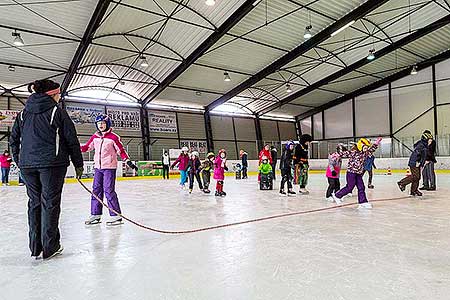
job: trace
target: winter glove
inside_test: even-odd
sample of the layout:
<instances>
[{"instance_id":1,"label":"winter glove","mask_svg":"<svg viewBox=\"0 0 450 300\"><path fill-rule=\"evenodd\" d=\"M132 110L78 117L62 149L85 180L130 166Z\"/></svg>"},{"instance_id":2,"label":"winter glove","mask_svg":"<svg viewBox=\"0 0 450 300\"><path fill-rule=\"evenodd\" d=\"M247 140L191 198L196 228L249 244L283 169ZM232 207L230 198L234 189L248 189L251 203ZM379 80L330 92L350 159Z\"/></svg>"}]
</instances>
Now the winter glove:
<instances>
[{"instance_id":1,"label":"winter glove","mask_svg":"<svg viewBox=\"0 0 450 300\"><path fill-rule=\"evenodd\" d=\"M378 146L381 142L382 141L382 137L380 137L376 140L375 145L377 145Z\"/></svg>"},{"instance_id":2,"label":"winter glove","mask_svg":"<svg viewBox=\"0 0 450 300\"><path fill-rule=\"evenodd\" d=\"M126 163L128 167L129 167L135 170L136 171L138 171L138 167L130 161L127 161Z\"/></svg>"},{"instance_id":3,"label":"winter glove","mask_svg":"<svg viewBox=\"0 0 450 300\"><path fill-rule=\"evenodd\" d=\"M76 167L75 170L76 174L76 178L79 179L81 179L84 171L84 168L82 167Z\"/></svg>"},{"instance_id":4,"label":"winter glove","mask_svg":"<svg viewBox=\"0 0 450 300\"><path fill-rule=\"evenodd\" d=\"M333 170L332 173L331 171L332 176L337 176L337 172Z\"/></svg>"}]
</instances>

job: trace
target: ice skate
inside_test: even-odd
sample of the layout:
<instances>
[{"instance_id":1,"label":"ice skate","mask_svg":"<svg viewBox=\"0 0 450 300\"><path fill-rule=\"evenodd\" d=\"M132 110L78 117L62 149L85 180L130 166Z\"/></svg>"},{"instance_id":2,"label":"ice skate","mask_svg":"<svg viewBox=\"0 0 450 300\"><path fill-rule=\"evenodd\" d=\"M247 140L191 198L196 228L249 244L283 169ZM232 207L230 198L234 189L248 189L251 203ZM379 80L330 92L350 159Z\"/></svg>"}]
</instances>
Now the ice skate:
<instances>
[{"instance_id":1,"label":"ice skate","mask_svg":"<svg viewBox=\"0 0 450 300\"><path fill-rule=\"evenodd\" d=\"M106 225L109 226L115 226L123 224L123 221L121 217L119 216L114 216L116 217L112 217L110 221L107 221Z\"/></svg>"},{"instance_id":2,"label":"ice skate","mask_svg":"<svg viewBox=\"0 0 450 300\"><path fill-rule=\"evenodd\" d=\"M400 190L403 192L405 191L406 187L399 182L397 182L397 184Z\"/></svg>"},{"instance_id":3,"label":"ice skate","mask_svg":"<svg viewBox=\"0 0 450 300\"><path fill-rule=\"evenodd\" d=\"M428 191L436 191L436 187L434 186L433 186L429 188Z\"/></svg>"},{"instance_id":4,"label":"ice skate","mask_svg":"<svg viewBox=\"0 0 450 300\"><path fill-rule=\"evenodd\" d=\"M17 185L22 186L26 185L24 184L26 183L20 183Z\"/></svg>"},{"instance_id":5,"label":"ice skate","mask_svg":"<svg viewBox=\"0 0 450 300\"><path fill-rule=\"evenodd\" d=\"M419 191L414 191L416 192L411 192L411 196L419 196L420 197L424 195Z\"/></svg>"},{"instance_id":6,"label":"ice skate","mask_svg":"<svg viewBox=\"0 0 450 300\"><path fill-rule=\"evenodd\" d=\"M49 260L59 255L61 255L64 249L63 246L60 246L58 250L56 251L50 256L44 259L45 260Z\"/></svg>"},{"instance_id":7,"label":"ice skate","mask_svg":"<svg viewBox=\"0 0 450 300\"><path fill-rule=\"evenodd\" d=\"M227 195L226 192L222 191L221 193L220 191L220 196L226 196Z\"/></svg>"},{"instance_id":8,"label":"ice skate","mask_svg":"<svg viewBox=\"0 0 450 300\"><path fill-rule=\"evenodd\" d=\"M296 195L296 192L295 192L291 189L288 190L288 195Z\"/></svg>"},{"instance_id":9,"label":"ice skate","mask_svg":"<svg viewBox=\"0 0 450 300\"><path fill-rule=\"evenodd\" d=\"M286 192L282 189L280 189L279 193L283 195L286 195Z\"/></svg>"},{"instance_id":10,"label":"ice skate","mask_svg":"<svg viewBox=\"0 0 450 300\"><path fill-rule=\"evenodd\" d=\"M428 190L426 191L430 190L430 188L426 186L423 186L418 189L420 190Z\"/></svg>"},{"instance_id":11,"label":"ice skate","mask_svg":"<svg viewBox=\"0 0 450 300\"><path fill-rule=\"evenodd\" d=\"M217 191L216 190L215 195L216 197L221 196L221 193Z\"/></svg>"},{"instance_id":12,"label":"ice skate","mask_svg":"<svg viewBox=\"0 0 450 300\"><path fill-rule=\"evenodd\" d=\"M332 196L324 198L327 200L325 201L331 202L335 202Z\"/></svg>"},{"instance_id":13,"label":"ice skate","mask_svg":"<svg viewBox=\"0 0 450 300\"><path fill-rule=\"evenodd\" d=\"M300 194L308 195L309 193L309 191L305 188L300 188L299 191Z\"/></svg>"},{"instance_id":14,"label":"ice skate","mask_svg":"<svg viewBox=\"0 0 450 300\"><path fill-rule=\"evenodd\" d=\"M358 205L358 209L371 209L372 207L371 203L367 202L363 203L362 203Z\"/></svg>"},{"instance_id":15,"label":"ice skate","mask_svg":"<svg viewBox=\"0 0 450 300\"><path fill-rule=\"evenodd\" d=\"M333 194L332 197L334 201L337 205L339 205L343 202L342 201L341 199L337 197Z\"/></svg>"},{"instance_id":16,"label":"ice skate","mask_svg":"<svg viewBox=\"0 0 450 300\"><path fill-rule=\"evenodd\" d=\"M369 189L374 189L374 185L370 184L368 186Z\"/></svg>"},{"instance_id":17,"label":"ice skate","mask_svg":"<svg viewBox=\"0 0 450 300\"><path fill-rule=\"evenodd\" d=\"M207 189L203 189L203 192L207 194L209 194L211 191L210 190L206 188Z\"/></svg>"},{"instance_id":18,"label":"ice skate","mask_svg":"<svg viewBox=\"0 0 450 300\"><path fill-rule=\"evenodd\" d=\"M189 194L191 194L192 193L192 189L189 189Z\"/></svg>"},{"instance_id":19,"label":"ice skate","mask_svg":"<svg viewBox=\"0 0 450 300\"><path fill-rule=\"evenodd\" d=\"M101 223L101 216L99 215L92 215L85 221L85 225L93 225Z\"/></svg>"},{"instance_id":20,"label":"ice skate","mask_svg":"<svg viewBox=\"0 0 450 300\"><path fill-rule=\"evenodd\" d=\"M39 254L35 256L33 255L31 256L32 260L40 260L44 257L43 256L42 252L40 253Z\"/></svg>"}]
</instances>

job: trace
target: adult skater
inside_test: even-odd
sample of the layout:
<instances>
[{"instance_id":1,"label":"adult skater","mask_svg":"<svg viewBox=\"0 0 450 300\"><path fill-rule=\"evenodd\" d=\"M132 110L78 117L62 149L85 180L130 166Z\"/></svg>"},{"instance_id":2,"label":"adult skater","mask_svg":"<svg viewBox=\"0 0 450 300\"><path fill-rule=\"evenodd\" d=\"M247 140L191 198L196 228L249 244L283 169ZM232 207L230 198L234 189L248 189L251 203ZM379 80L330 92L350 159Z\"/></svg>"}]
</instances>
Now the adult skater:
<instances>
[{"instance_id":1,"label":"adult skater","mask_svg":"<svg viewBox=\"0 0 450 300\"><path fill-rule=\"evenodd\" d=\"M12 158L8 150L5 150L3 154L1 155L0 156L0 163L2 178L2 185L8 186L9 184L9 176L12 160Z\"/></svg>"},{"instance_id":2,"label":"adult skater","mask_svg":"<svg viewBox=\"0 0 450 300\"><path fill-rule=\"evenodd\" d=\"M248 173L247 175L248 169L248 153L241 149L240 152L240 156L242 164L242 179L247 179L248 177Z\"/></svg>"},{"instance_id":3,"label":"adult skater","mask_svg":"<svg viewBox=\"0 0 450 300\"><path fill-rule=\"evenodd\" d=\"M103 195L106 197L108 206L117 212L109 211L112 220L107 222L107 226L122 225L122 218L116 212L121 213L118 197L115 188L116 174L118 162L117 157L118 153L122 160L131 168L137 171L139 170L130 160L129 156L125 150L119 136L112 132L111 119L106 115L100 115L96 117L95 124L97 130L91 137L86 144L81 146L81 151L84 152L95 150L94 159L94 171L93 194L103 200ZM101 223L102 210L103 206L94 196L91 196L91 212L90 216L85 222L86 225L91 225Z\"/></svg>"},{"instance_id":4,"label":"adult skater","mask_svg":"<svg viewBox=\"0 0 450 300\"><path fill-rule=\"evenodd\" d=\"M57 106L60 99L60 85L50 80L45 79L36 81L27 87L31 95L27 101L24 109L17 117L11 132L10 143L14 160L19 167L26 182L27 193L29 198L28 207L29 237L30 241L29 245L32 257L37 259L41 257L41 252L44 259L49 259L61 253L63 249L60 240L59 224L61 197L65 177L69 163L69 156L75 168L77 178L81 178L83 171L83 161L75 128L73 123L66 112Z\"/></svg>"},{"instance_id":5,"label":"adult skater","mask_svg":"<svg viewBox=\"0 0 450 300\"><path fill-rule=\"evenodd\" d=\"M309 165L309 146L312 141L312 136L308 134L303 134L300 138L299 144L295 145L294 160L295 171L294 174L294 183L299 184L299 190L301 194L307 194L309 193L306 187L308 183Z\"/></svg>"},{"instance_id":6,"label":"adult skater","mask_svg":"<svg viewBox=\"0 0 450 300\"><path fill-rule=\"evenodd\" d=\"M428 144L426 157L425 164L422 171L423 185L420 190L436 191L436 177L434 167L435 163L437 162L435 157L436 153L436 141L432 138L428 140ZM424 133L432 136L431 132L429 130L425 130Z\"/></svg>"},{"instance_id":7,"label":"adult skater","mask_svg":"<svg viewBox=\"0 0 450 300\"><path fill-rule=\"evenodd\" d=\"M170 167L170 159L169 155L167 151L164 151L164 152L161 159L162 165L163 167L162 171L163 179L169 179Z\"/></svg>"},{"instance_id":8,"label":"adult skater","mask_svg":"<svg viewBox=\"0 0 450 300\"><path fill-rule=\"evenodd\" d=\"M365 187L363 179L364 165L366 158L376 150L382 139L380 136L375 143L371 145L370 141L364 138L360 139L356 145L354 145L352 149L348 151L343 151L340 156L349 158L346 177L347 182L346 186L337 192L333 197L336 203L340 204L343 197L352 192L355 186L358 188L358 209L369 209L373 206L368 202L365 191Z\"/></svg>"},{"instance_id":9,"label":"adult skater","mask_svg":"<svg viewBox=\"0 0 450 300\"><path fill-rule=\"evenodd\" d=\"M278 153L276 147L272 145L271 148L271 153L272 161L271 165L273 172L273 179L276 180L276 168L278 157Z\"/></svg>"},{"instance_id":10,"label":"adult skater","mask_svg":"<svg viewBox=\"0 0 450 300\"><path fill-rule=\"evenodd\" d=\"M427 148L429 144L432 137L431 133L424 132L422 135L420 140L414 144L414 149L410 156L409 160L408 165L411 171L411 175L407 176L397 183L401 191L405 191L407 185L411 183L410 195L415 196L422 196L423 194L418 190L421 174L421 169L425 164L426 159L427 155Z\"/></svg>"},{"instance_id":11,"label":"adult skater","mask_svg":"<svg viewBox=\"0 0 450 300\"><path fill-rule=\"evenodd\" d=\"M291 195L297 194L292 190L292 179L293 159L294 143L290 140L285 146L285 148L282 154L280 161L280 166L281 174L282 178L280 188L280 194L286 195L286 193L284 189L285 184L287 183L288 189L288 194Z\"/></svg>"}]
</instances>

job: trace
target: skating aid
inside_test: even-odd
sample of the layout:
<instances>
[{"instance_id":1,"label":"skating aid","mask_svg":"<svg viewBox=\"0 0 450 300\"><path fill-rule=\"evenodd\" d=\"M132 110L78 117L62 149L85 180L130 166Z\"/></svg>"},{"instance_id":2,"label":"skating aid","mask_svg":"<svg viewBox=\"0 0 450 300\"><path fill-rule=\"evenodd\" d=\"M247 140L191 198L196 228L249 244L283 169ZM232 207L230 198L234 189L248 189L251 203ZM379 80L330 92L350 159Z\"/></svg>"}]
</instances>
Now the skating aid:
<instances>
[{"instance_id":1,"label":"skating aid","mask_svg":"<svg viewBox=\"0 0 450 300\"><path fill-rule=\"evenodd\" d=\"M345 207L354 206L360 203L356 202L328 207L321 208L304 211L293 212L275 215L242 221L225 224L218 225L195 229L190 230L174 231L162 230L154 228L144 225L125 216L111 208L102 200L89 189L81 180L77 179L81 186L107 209L121 217L125 220L141 228L154 232L162 234L184 234L200 232L218 229L228 227L263 221L297 215L301 215L337 209ZM380 199L371 200L372 203L377 202L399 201L400 200L409 199L409 196L403 196L403 197Z\"/></svg>"}]
</instances>

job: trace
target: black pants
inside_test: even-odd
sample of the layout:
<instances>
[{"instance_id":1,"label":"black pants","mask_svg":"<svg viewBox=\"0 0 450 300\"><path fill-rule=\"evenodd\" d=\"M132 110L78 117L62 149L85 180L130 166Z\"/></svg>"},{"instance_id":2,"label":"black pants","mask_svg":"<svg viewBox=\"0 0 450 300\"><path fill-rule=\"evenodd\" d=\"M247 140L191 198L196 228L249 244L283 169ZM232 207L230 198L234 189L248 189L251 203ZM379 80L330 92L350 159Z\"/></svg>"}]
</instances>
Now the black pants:
<instances>
[{"instance_id":1,"label":"black pants","mask_svg":"<svg viewBox=\"0 0 450 300\"><path fill-rule=\"evenodd\" d=\"M43 252L43 258L47 258L59 249L60 244L59 220L61 208L61 197L65 176L67 171L67 167L54 167L52 168L42 168L22 169L21 171L26 183L27 193L29 198L28 207L29 237L29 246L33 257Z\"/></svg>"},{"instance_id":2,"label":"black pants","mask_svg":"<svg viewBox=\"0 0 450 300\"><path fill-rule=\"evenodd\" d=\"M291 190L292 188L292 173L291 169L282 169L281 171L282 179L281 183L280 190L284 190L284 187L287 182L288 189Z\"/></svg>"},{"instance_id":3,"label":"black pants","mask_svg":"<svg viewBox=\"0 0 450 300\"><path fill-rule=\"evenodd\" d=\"M194 176L197 181L200 189L203 190L203 187L199 172L189 172L189 189L191 190L193 189L194 181Z\"/></svg>"},{"instance_id":4,"label":"black pants","mask_svg":"<svg viewBox=\"0 0 450 300\"><path fill-rule=\"evenodd\" d=\"M273 172L272 170L273 176L273 180L276 180L276 162L272 163L271 165Z\"/></svg>"},{"instance_id":5,"label":"black pants","mask_svg":"<svg viewBox=\"0 0 450 300\"><path fill-rule=\"evenodd\" d=\"M372 185L373 175L373 170L364 170L363 176L367 171L369 177L368 180L368 185Z\"/></svg>"},{"instance_id":6,"label":"black pants","mask_svg":"<svg viewBox=\"0 0 450 300\"><path fill-rule=\"evenodd\" d=\"M210 182L211 174L209 170L203 170L202 173L203 185L204 189L208 189L210 184Z\"/></svg>"},{"instance_id":7,"label":"black pants","mask_svg":"<svg viewBox=\"0 0 450 300\"><path fill-rule=\"evenodd\" d=\"M247 166L243 166L242 169L242 177L243 179L248 178L247 171L248 167Z\"/></svg>"},{"instance_id":8,"label":"black pants","mask_svg":"<svg viewBox=\"0 0 450 300\"><path fill-rule=\"evenodd\" d=\"M335 193L339 191L340 189L340 182L339 178L327 178L328 180L328 188L326 192L326 198L327 198L331 197L332 193Z\"/></svg>"},{"instance_id":9,"label":"black pants","mask_svg":"<svg viewBox=\"0 0 450 300\"><path fill-rule=\"evenodd\" d=\"M163 165L163 169L162 171L163 175L163 179L166 179L166 176L168 180L169 178L169 165Z\"/></svg>"}]
</instances>

